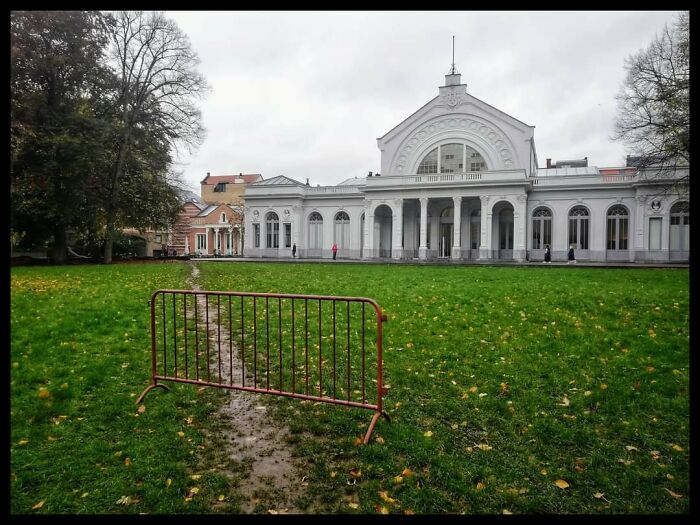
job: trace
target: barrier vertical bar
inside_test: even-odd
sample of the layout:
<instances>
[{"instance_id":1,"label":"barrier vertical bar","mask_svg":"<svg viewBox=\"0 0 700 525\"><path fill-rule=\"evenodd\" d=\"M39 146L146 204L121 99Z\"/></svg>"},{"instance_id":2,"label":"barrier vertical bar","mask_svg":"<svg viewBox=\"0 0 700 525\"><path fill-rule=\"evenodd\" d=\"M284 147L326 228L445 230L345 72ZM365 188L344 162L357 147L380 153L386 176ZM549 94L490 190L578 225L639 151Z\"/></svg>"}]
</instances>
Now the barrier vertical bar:
<instances>
[{"instance_id":1,"label":"barrier vertical bar","mask_svg":"<svg viewBox=\"0 0 700 525\"><path fill-rule=\"evenodd\" d=\"M194 296L195 320L195 357L196 365L195 363L196 369L196 380L199 381L199 349L198 326L198 301L197 294L195 291Z\"/></svg>"},{"instance_id":2,"label":"barrier vertical bar","mask_svg":"<svg viewBox=\"0 0 700 525\"><path fill-rule=\"evenodd\" d=\"M223 382L222 381L221 372L221 326L220 303L220 298L221 298L220 294L217 294L217 345L218 365L219 383Z\"/></svg>"},{"instance_id":3,"label":"barrier vertical bar","mask_svg":"<svg viewBox=\"0 0 700 525\"><path fill-rule=\"evenodd\" d=\"M187 345L188 341L187 324L187 294L183 294L183 315L184 345L185 369L185 378L187 379L189 378L188 365L188 350Z\"/></svg>"},{"instance_id":4,"label":"barrier vertical bar","mask_svg":"<svg viewBox=\"0 0 700 525\"><path fill-rule=\"evenodd\" d=\"M172 293L173 301L173 327L174 349L174 373L176 377L178 372L177 365L177 340L176 317L176 295Z\"/></svg>"}]
</instances>

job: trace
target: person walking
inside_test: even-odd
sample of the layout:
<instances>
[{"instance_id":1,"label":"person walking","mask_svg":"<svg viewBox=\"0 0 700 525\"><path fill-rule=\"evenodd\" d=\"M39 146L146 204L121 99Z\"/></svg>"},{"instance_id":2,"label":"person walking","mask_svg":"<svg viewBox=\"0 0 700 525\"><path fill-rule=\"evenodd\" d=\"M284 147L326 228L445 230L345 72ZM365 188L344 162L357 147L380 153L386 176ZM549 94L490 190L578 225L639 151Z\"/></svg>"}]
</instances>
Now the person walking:
<instances>
[{"instance_id":1,"label":"person walking","mask_svg":"<svg viewBox=\"0 0 700 525\"><path fill-rule=\"evenodd\" d=\"M567 264L569 264L576 263L574 250L574 246L570 244L570 248L568 252L568 260Z\"/></svg>"},{"instance_id":2,"label":"person walking","mask_svg":"<svg viewBox=\"0 0 700 525\"><path fill-rule=\"evenodd\" d=\"M336 260L337 251L338 249L336 243L334 242L331 248L333 256L333 260Z\"/></svg>"},{"instance_id":3,"label":"person walking","mask_svg":"<svg viewBox=\"0 0 700 525\"><path fill-rule=\"evenodd\" d=\"M545 245L544 259L543 263L547 263L551 264L551 251L549 245Z\"/></svg>"},{"instance_id":4,"label":"person walking","mask_svg":"<svg viewBox=\"0 0 700 525\"><path fill-rule=\"evenodd\" d=\"M297 247L295 242L292 247L292 255L294 259L296 256Z\"/></svg>"}]
</instances>

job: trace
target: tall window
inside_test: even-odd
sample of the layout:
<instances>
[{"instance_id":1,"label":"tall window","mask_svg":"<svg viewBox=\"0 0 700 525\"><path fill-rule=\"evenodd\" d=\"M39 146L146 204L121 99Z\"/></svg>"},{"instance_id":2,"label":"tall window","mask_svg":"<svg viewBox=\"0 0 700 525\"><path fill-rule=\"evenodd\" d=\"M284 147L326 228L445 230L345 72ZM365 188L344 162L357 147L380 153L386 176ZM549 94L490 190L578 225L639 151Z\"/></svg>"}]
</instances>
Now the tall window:
<instances>
[{"instance_id":1,"label":"tall window","mask_svg":"<svg viewBox=\"0 0 700 525\"><path fill-rule=\"evenodd\" d=\"M226 214L224 213L222 213L220 218L220 222L222 223L226 223Z\"/></svg>"},{"instance_id":2,"label":"tall window","mask_svg":"<svg viewBox=\"0 0 700 525\"><path fill-rule=\"evenodd\" d=\"M206 252L207 250L207 238L206 240L207 235L205 234L196 234L196 250L199 252Z\"/></svg>"},{"instance_id":3,"label":"tall window","mask_svg":"<svg viewBox=\"0 0 700 525\"><path fill-rule=\"evenodd\" d=\"M344 249L349 247L350 237L350 233L349 226L350 222L348 214L343 211L336 213L334 228L334 241L337 245L339 249Z\"/></svg>"},{"instance_id":4,"label":"tall window","mask_svg":"<svg viewBox=\"0 0 700 525\"><path fill-rule=\"evenodd\" d=\"M607 250L628 250L628 244L629 214L627 208L621 205L615 205L608 211L607 220Z\"/></svg>"},{"instance_id":5,"label":"tall window","mask_svg":"<svg viewBox=\"0 0 700 525\"><path fill-rule=\"evenodd\" d=\"M450 143L441 145L427 153L420 163L417 169L417 174L448 173L463 173L466 171L481 171L489 169L482 155L472 147L462 143Z\"/></svg>"},{"instance_id":6,"label":"tall window","mask_svg":"<svg viewBox=\"0 0 700 525\"><path fill-rule=\"evenodd\" d=\"M533 236L532 243L532 249L544 249L545 245L551 245L552 214L550 210L541 206L533 212L532 227Z\"/></svg>"},{"instance_id":7,"label":"tall window","mask_svg":"<svg viewBox=\"0 0 700 525\"><path fill-rule=\"evenodd\" d=\"M689 250L689 203L686 201L681 201L673 205L670 211L670 250Z\"/></svg>"},{"instance_id":8,"label":"tall window","mask_svg":"<svg viewBox=\"0 0 700 525\"><path fill-rule=\"evenodd\" d=\"M480 229L481 223L481 210L475 210L471 212L470 218L471 224L470 230L471 234L471 249L478 249L480 245L480 239L481 233Z\"/></svg>"},{"instance_id":9,"label":"tall window","mask_svg":"<svg viewBox=\"0 0 700 525\"><path fill-rule=\"evenodd\" d=\"M589 211L584 206L576 206L569 212L569 226L568 245L574 245L575 248L583 250L589 250Z\"/></svg>"},{"instance_id":10,"label":"tall window","mask_svg":"<svg viewBox=\"0 0 700 525\"><path fill-rule=\"evenodd\" d=\"M258 223L253 224L254 247L256 248L260 248L260 224Z\"/></svg>"},{"instance_id":11,"label":"tall window","mask_svg":"<svg viewBox=\"0 0 700 525\"><path fill-rule=\"evenodd\" d=\"M277 214L273 212L269 212L266 217L266 248L279 248L279 219Z\"/></svg>"},{"instance_id":12,"label":"tall window","mask_svg":"<svg viewBox=\"0 0 700 525\"><path fill-rule=\"evenodd\" d=\"M284 223L284 246L287 248L291 247L292 244L291 239L291 223Z\"/></svg>"},{"instance_id":13,"label":"tall window","mask_svg":"<svg viewBox=\"0 0 700 525\"><path fill-rule=\"evenodd\" d=\"M322 233L323 223L323 219L319 212L313 212L309 217L309 249L323 249L323 237Z\"/></svg>"}]
</instances>

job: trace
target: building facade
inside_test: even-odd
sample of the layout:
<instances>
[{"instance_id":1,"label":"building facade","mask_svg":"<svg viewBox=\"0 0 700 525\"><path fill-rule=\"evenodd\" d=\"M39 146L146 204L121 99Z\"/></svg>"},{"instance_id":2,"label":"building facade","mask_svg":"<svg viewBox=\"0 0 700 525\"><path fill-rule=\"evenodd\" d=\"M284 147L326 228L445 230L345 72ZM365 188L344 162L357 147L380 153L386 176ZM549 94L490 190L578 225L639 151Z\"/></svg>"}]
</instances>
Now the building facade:
<instances>
[{"instance_id":1,"label":"building facade","mask_svg":"<svg viewBox=\"0 0 700 525\"><path fill-rule=\"evenodd\" d=\"M689 257L689 187L674 183L688 173L688 167L671 172L627 166L608 168L589 167L587 160L547 162L547 168L538 168L533 128L468 94L459 73L447 74L437 96L377 140L381 155L381 173L349 179L335 186L311 186L283 176L251 183L245 187L245 255L255 257L292 257L291 246L296 244L298 257L331 257L331 244L337 243L339 258L372 259L513 261L542 260L546 244L552 249L552 260L565 260L569 247L574 246L577 260L634 262L687 261Z\"/></svg>"}]
</instances>

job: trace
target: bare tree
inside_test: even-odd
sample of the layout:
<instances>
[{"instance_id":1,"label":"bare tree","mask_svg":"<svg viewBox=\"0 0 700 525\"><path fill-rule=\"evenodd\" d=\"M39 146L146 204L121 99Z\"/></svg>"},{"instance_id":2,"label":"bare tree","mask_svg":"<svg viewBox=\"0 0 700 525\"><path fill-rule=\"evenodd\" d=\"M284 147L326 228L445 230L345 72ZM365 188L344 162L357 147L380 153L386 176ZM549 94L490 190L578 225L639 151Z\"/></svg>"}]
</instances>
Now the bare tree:
<instances>
[{"instance_id":1,"label":"bare tree","mask_svg":"<svg viewBox=\"0 0 700 525\"><path fill-rule=\"evenodd\" d=\"M689 107L689 12L681 12L671 29L667 25L648 47L625 59L626 78L616 99L618 104L613 138L626 144L631 155L630 164L637 166L649 177L658 181L663 179L674 180L674 187L685 186L688 181L690 112Z\"/></svg>"},{"instance_id":2,"label":"bare tree","mask_svg":"<svg viewBox=\"0 0 700 525\"><path fill-rule=\"evenodd\" d=\"M114 103L116 120L119 130L114 165L107 182L106 224L104 262L109 264L112 259L112 244L118 220L120 188L129 164L128 160L136 133L150 135L173 149L183 146L189 151L203 142L204 129L201 125L201 113L196 103L210 90L205 80L197 70L199 60L188 39L173 20L169 19L161 12L121 11L106 15L105 23L110 39L110 59L118 80L118 87Z\"/></svg>"}]
</instances>

